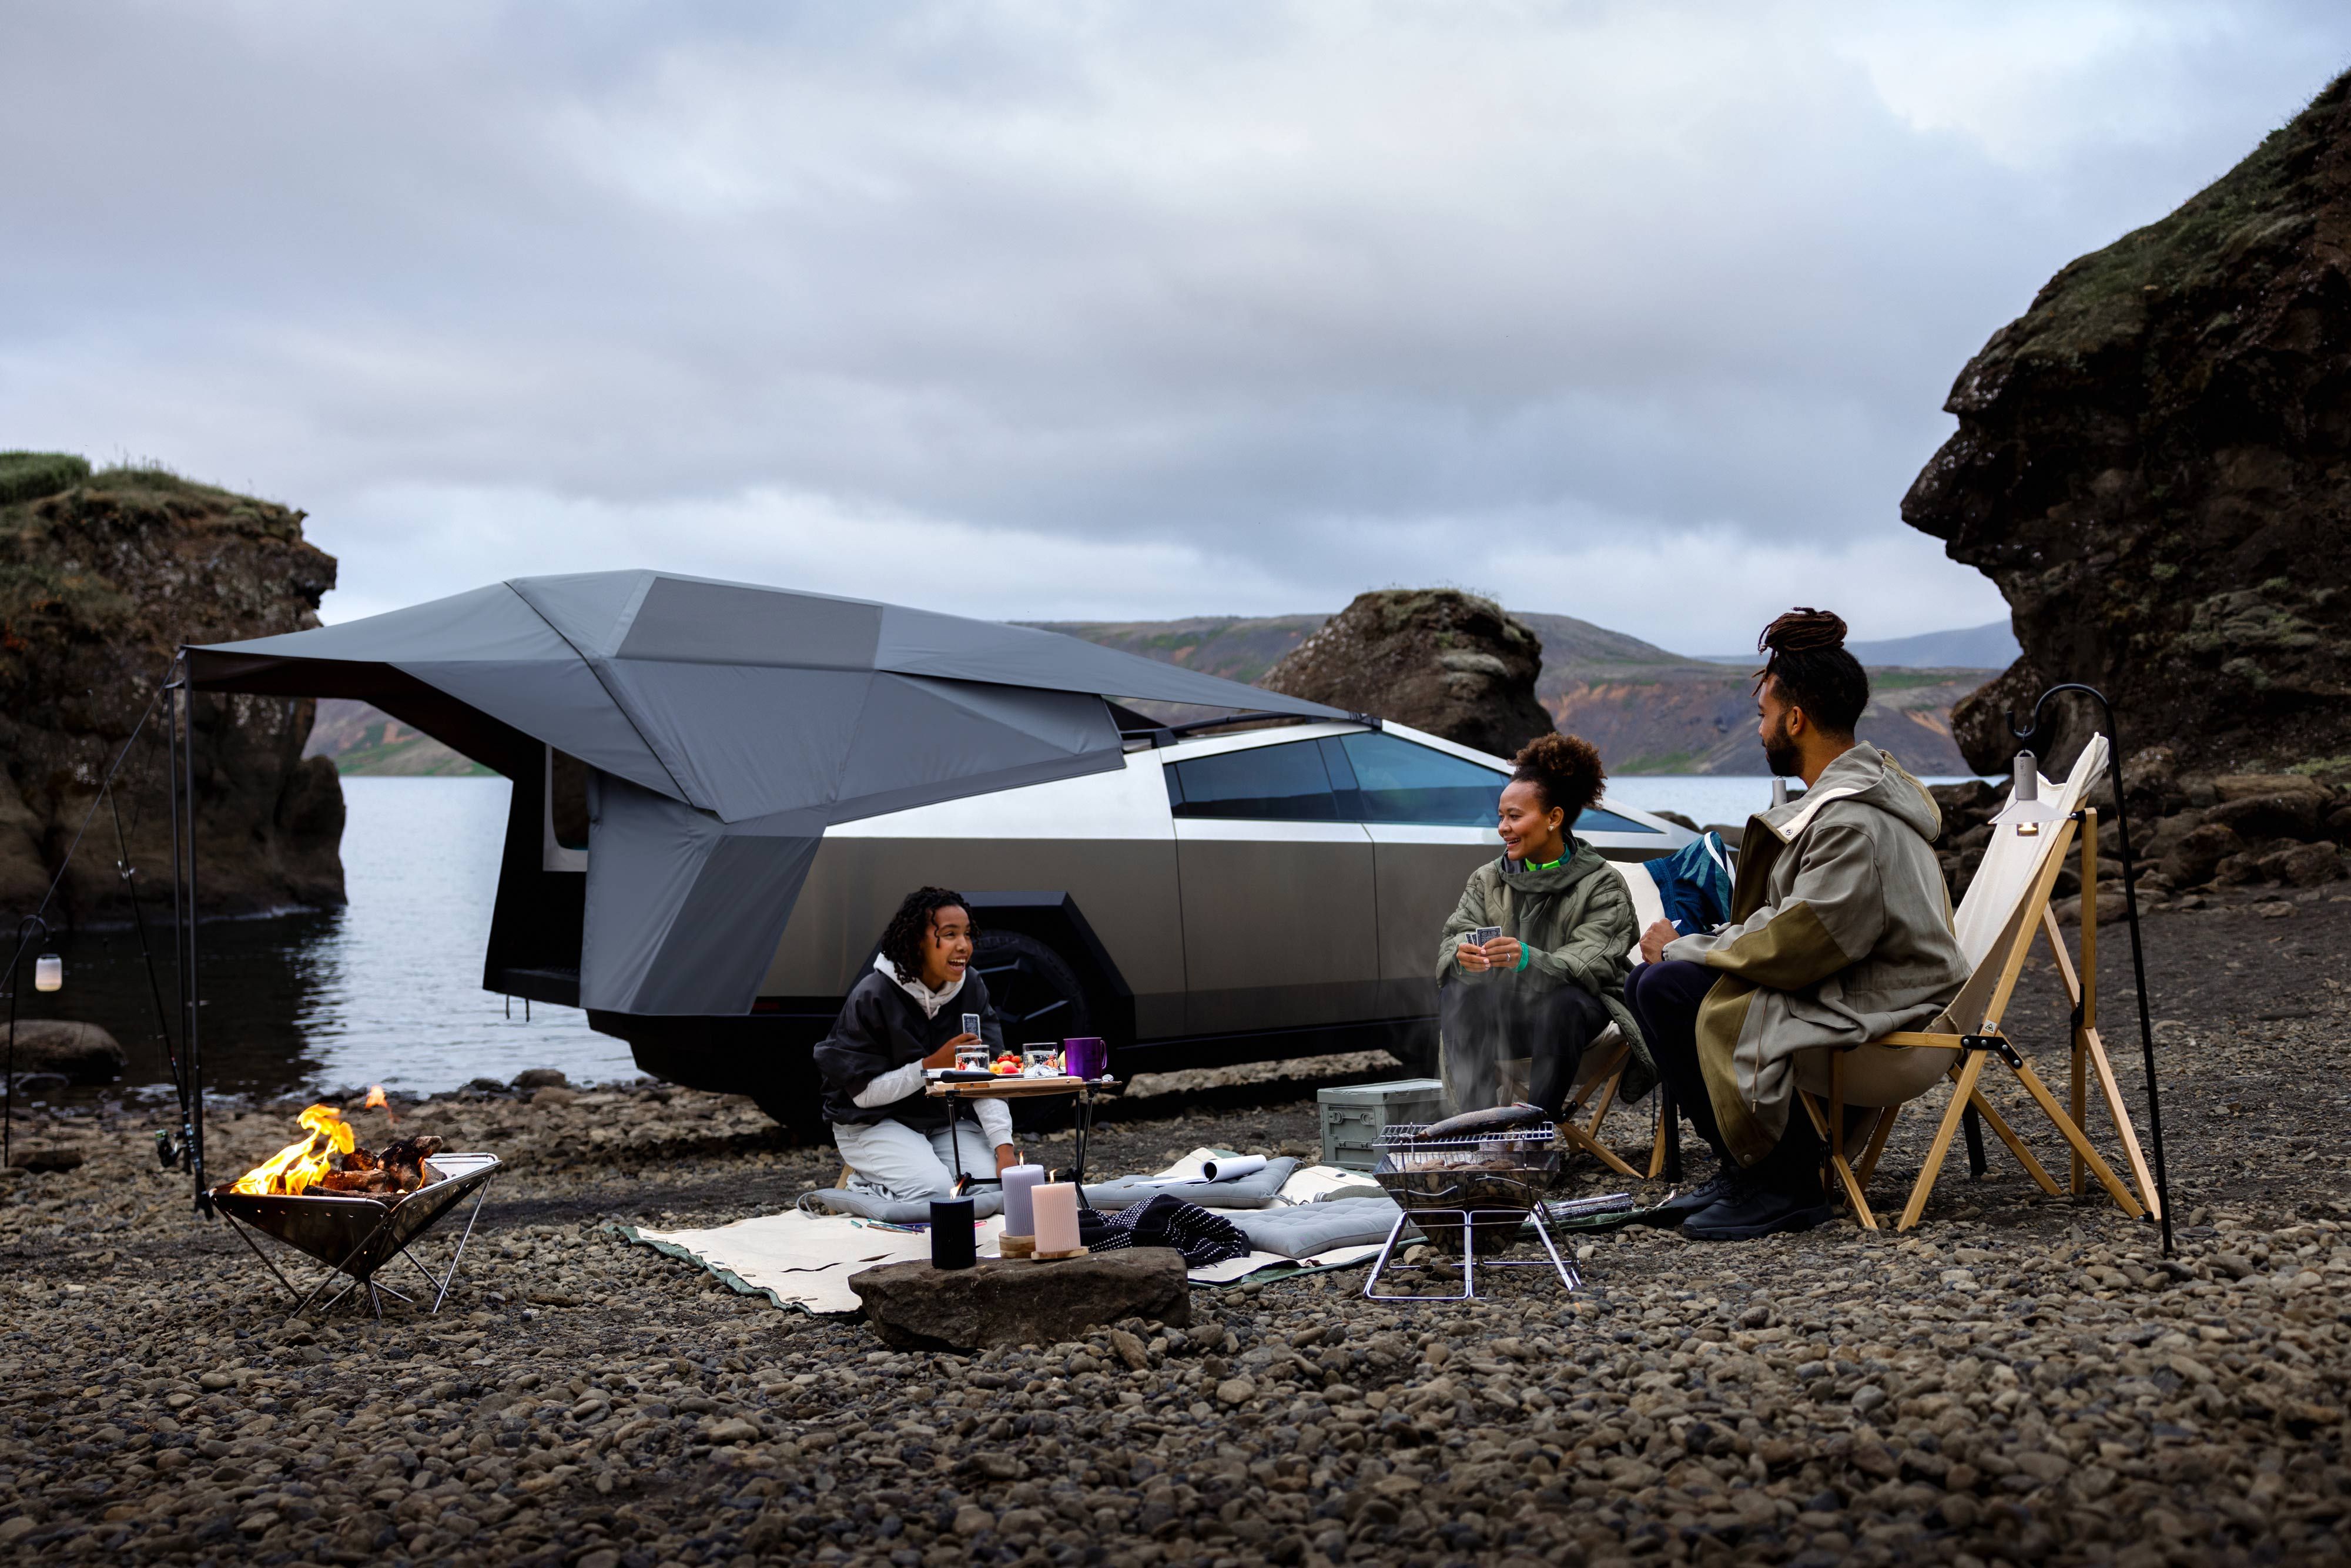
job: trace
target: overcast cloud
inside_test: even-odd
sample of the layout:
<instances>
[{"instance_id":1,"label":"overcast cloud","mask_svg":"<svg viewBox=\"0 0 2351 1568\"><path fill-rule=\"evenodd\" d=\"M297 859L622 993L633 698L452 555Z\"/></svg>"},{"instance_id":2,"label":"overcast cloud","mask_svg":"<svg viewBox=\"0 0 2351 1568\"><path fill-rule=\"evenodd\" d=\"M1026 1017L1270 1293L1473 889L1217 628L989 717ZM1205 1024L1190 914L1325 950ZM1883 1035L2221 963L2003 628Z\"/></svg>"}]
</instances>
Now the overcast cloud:
<instances>
[{"instance_id":1,"label":"overcast cloud","mask_svg":"<svg viewBox=\"0 0 2351 1568\"><path fill-rule=\"evenodd\" d=\"M1833 603L1871 638L1976 623L2006 612L1990 584L1898 523L1899 497L1952 425L1939 406L1961 364L2064 261L2158 217L2229 167L2351 59L2351 8L2337 4L1472 5L441 5L14 0L0 21L0 444L139 457L300 506L343 568L326 614L341 620L513 575L646 564L1005 617L1117 618L1334 609L1364 587L1450 580L1698 652L1729 651L1791 601Z\"/></svg>"}]
</instances>

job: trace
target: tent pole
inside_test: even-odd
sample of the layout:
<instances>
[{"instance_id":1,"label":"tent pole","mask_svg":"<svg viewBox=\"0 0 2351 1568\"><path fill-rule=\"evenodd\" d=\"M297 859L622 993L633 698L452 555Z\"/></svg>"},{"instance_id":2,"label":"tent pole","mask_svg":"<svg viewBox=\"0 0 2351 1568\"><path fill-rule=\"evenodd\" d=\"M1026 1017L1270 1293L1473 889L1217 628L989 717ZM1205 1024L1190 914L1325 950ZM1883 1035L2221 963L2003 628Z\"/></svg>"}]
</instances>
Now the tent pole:
<instances>
[{"instance_id":1,"label":"tent pole","mask_svg":"<svg viewBox=\"0 0 2351 1568\"><path fill-rule=\"evenodd\" d=\"M198 887L196 866L196 790L193 757L194 710L193 688L183 664L182 677L176 684L181 727L174 738L176 763L172 807L175 858L175 894L183 936L180 943L181 992L183 1010L183 1037L188 1082L183 1121L183 1155L192 1177L194 1209L208 1216L212 1211L204 1179L204 1117L200 1029Z\"/></svg>"}]
</instances>

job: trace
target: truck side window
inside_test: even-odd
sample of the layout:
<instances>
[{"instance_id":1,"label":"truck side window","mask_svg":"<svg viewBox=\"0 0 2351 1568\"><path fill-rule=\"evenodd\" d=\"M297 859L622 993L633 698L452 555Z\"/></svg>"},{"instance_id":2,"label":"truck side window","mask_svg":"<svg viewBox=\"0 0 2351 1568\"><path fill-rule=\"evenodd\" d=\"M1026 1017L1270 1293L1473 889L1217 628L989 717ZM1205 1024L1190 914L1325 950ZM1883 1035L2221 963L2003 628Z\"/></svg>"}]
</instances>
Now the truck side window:
<instances>
[{"instance_id":1,"label":"truck side window","mask_svg":"<svg viewBox=\"0 0 2351 1568\"><path fill-rule=\"evenodd\" d=\"M1176 817L1331 822L1340 819L1331 780L1315 745L1293 741L1176 762L1168 768L1171 810Z\"/></svg>"},{"instance_id":2,"label":"truck side window","mask_svg":"<svg viewBox=\"0 0 2351 1568\"><path fill-rule=\"evenodd\" d=\"M1499 796L1508 774L1385 733L1349 734L1335 742L1352 766L1354 798L1361 810L1353 820L1380 823L1493 827ZM1655 833L1658 830L1595 807L1584 810L1572 828L1585 832Z\"/></svg>"},{"instance_id":3,"label":"truck side window","mask_svg":"<svg viewBox=\"0 0 2351 1568\"><path fill-rule=\"evenodd\" d=\"M1352 764L1361 806L1360 821L1383 823L1493 827L1499 794L1508 774L1390 735L1372 733L1345 735L1337 742Z\"/></svg>"}]
</instances>

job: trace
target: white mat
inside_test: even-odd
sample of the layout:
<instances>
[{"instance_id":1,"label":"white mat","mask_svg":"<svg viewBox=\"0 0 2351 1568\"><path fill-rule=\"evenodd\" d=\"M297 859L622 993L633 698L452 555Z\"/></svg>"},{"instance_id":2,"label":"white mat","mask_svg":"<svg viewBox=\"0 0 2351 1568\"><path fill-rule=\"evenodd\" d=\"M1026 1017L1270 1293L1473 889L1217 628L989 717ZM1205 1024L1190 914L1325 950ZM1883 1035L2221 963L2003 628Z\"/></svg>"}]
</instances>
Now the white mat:
<instances>
[{"instance_id":1,"label":"white mat","mask_svg":"<svg viewBox=\"0 0 2351 1568\"><path fill-rule=\"evenodd\" d=\"M821 1313L854 1313L861 1304L848 1280L868 1267L929 1258L928 1229L904 1228L843 1216L819 1216L794 1209L710 1228L667 1231L613 1226L622 1237L702 1266L739 1292L763 1295L779 1307ZM1297 1259L1257 1250L1228 1262L1188 1270L1195 1286L1216 1287L1362 1264L1377 1255L1377 1245L1337 1247L1319 1255ZM1363 1186L1367 1177L1332 1167L1313 1166L1295 1171L1281 1191L1284 1203L1311 1202L1344 1188ZM1002 1218L994 1217L974 1227L980 1255L994 1257ZM1229 1151L1196 1150L1163 1176L1178 1172Z\"/></svg>"}]
</instances>

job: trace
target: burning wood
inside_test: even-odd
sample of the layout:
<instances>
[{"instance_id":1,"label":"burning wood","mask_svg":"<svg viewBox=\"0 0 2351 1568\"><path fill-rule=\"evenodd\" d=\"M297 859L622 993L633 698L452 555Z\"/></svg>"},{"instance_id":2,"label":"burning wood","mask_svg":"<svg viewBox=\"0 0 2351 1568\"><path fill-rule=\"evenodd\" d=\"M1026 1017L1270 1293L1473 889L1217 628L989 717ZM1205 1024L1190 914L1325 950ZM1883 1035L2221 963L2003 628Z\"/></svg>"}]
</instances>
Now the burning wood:
<instances>
[{"instance_id":1,"label":"burning wood","mask_svg":"<svg viewBox=\"0 0 2351 1568\"><path fill-rule=\"evenodd\" d=\"M297 1196L314 1187L324 1191L392 1197L413 1191L426 1184L423 1162L441 1151L443 1140L429 1134L400 1139L377 1155L357 1145L354 1131L333 1107L320 1104L305 1109L298 1120L308 1134L238 1178L230 1190L255 1196Z\"/></svg>"}]
</instances>

